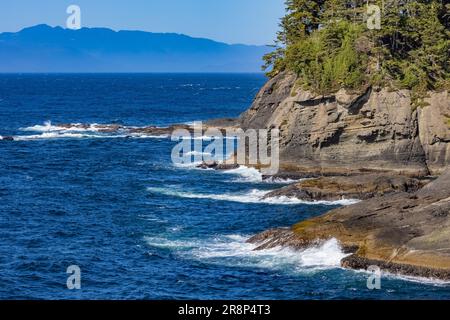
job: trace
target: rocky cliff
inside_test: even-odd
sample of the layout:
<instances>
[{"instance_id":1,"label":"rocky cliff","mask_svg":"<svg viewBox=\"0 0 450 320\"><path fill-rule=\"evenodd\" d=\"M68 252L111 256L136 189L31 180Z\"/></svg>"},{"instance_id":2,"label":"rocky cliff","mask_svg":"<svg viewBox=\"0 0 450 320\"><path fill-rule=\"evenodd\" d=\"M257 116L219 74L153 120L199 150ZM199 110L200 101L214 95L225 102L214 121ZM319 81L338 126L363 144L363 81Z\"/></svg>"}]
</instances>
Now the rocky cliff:
<instances>
[{"instance_id":1,"label":"rocky cliff","mask_svg":"<svg viewBox=\"0 0 450 320\"><path fill-rule=\"evenodd\" d=\"M313 177L272 192L266 196L289 196L311 201L318 200L335 200L343 198L359 198L363 202L333 210L322 216L301 222L292 227L266 231L248 240L259 245L258 249L286 246L301 249L335 237L350 255L341 262L344 267L360 269L375 265L395 273L446 279L450 279L450 167L450 97L448 92L430 92L426 98L426 106L415 108L409 91L367 87L363 92L353 93L342 90L327 96L315 95L298 87L296 76L289 73L281 73L269 81L260 91L250 109L239 117L238 125L245 129L280 128L280 175L292 175ZM431 182L429 175L441 177Z\"/></svg>"},{"instance_id":2,"label":"rocky cliff","mask_svg":"<svg viewBox=\"0 0 450 320\"><path fill-rule=\"evenodd\" d=\"M447 91L430 93L426 100L429 106L414 108L409 91L367 88L363 93L350 93L343 90L327 96L317 96L296 86L296 76L289 73L281 73L269 81L260 91L250 109L240 116L239 124L243 129L279 128L281 136L280 156L282 171L331 175L375 171L386 171L415 176L438 175L450 164L450 97Z\"/></svg>"}]
</instances>

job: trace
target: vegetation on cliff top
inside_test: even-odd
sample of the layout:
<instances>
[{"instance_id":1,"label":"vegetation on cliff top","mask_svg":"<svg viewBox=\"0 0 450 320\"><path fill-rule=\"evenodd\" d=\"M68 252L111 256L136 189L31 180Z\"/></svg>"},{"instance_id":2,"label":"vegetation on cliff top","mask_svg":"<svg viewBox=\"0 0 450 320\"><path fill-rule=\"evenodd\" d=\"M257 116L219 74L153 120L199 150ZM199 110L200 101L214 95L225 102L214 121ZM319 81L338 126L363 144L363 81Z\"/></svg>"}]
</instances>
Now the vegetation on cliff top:
<instances>
[{"instance_id":1,"label":"vegetation on cliff top","mask_svg":"<svg viewBox=\"0 0 450 320\"><path fill-rule=\"evenodd\" d=\"M265 67L271 77L284 70L294 71L299 76L299 85L320 94L328 94L343 88L358 91L370 85L412 90L413 97L418 103L428 90L448 89L450 82L450 4L442 0L371 0L286 0L287 14L281 21L281 29L278 34L275 51L265 56ZM367 9L368 4L378 5L381 10L381 29L368 29L367 18L373 16Z\"/></svg>"}]
</instances>

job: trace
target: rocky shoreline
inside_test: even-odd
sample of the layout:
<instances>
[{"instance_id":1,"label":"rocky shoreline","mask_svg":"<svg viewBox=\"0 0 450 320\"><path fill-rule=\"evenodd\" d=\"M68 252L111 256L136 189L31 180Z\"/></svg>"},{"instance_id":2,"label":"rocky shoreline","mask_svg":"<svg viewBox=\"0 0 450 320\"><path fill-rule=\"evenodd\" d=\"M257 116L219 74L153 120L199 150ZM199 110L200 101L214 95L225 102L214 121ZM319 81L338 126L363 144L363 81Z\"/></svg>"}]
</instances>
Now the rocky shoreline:
<instances>
[{"instance_id":1,"label":"rocky shoreline","mask_svg":"<svg viewBox=\"0 0 450 320\"><path fill-rule=\"evenodd\" d=\"M297 87L295 75L288 73L281 73L268 81L258 94L252 106L238 120L225 122L246 129L280 129L280 171L275 177L301 180L270 193L266 197L295 197L307 201L353 199L361 199L359 203L332 210L324 215L301 222L291 227L265 231L247 240L260 250L277 247L288 247L300 250L316 245L333 238L337 239L348 256L340 262L344 268L363 269L375 265L390 273L446 280L450 280L450 98L448 91L428 93L426 106L414 108L411 101L411 93L406 90L393 91L383 88L369 88L359 93L350 93L343 90L329 96L318 96ZM218 125L224 122L214 121Z\"/></svg>"},{"instance_id":2,"label":"rocky shoreline","mask_svg":"<svg viewBox=\"0 0 450 320\"><path fill-rule=\"evenodd\" d=\"M450 280L450 169L449 169L437 179L427 184L422 188L415 191L391 191L384 195L377 195L353 205L343 207L333 210L322 216L307 220L299 223L290 228L275 229L266 231L252 237L248 242L253 243L257 246L256 250L268 249L281 246L299 250L316 245L333 238L337 239L342 246L343 251L352 254L341 261L341 265L346 268L357 269L365 269L369 266L375 265L391 273L419 277L434 278L444 280Z\"/></svg>"}]
</instances>

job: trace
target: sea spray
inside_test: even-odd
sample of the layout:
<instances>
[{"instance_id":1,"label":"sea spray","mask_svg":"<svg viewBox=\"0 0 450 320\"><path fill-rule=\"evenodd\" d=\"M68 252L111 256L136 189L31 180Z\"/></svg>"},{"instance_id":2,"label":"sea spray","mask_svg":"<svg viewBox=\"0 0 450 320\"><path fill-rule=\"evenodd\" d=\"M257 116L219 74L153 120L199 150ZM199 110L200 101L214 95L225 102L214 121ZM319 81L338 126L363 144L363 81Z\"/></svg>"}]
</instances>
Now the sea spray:
<instances>
[{"instance_id":1,"label":"sea spray","mask_svg":"<svg viewBox=\"0 0 450 320\"><path fill-rule=\"evenodd\" d=\"M148 236L144 238L149 246L170 250L182 258L199 260L205 263L218 264L251 268L259 268L275 270L282 270L290 272L307 272L340 267L341 260L347 256L344 252L336 239L331 239L320 244L303 250L295 250L288 248L280 247L264 250L255 250L257 245L245 242L251 236L247 235L222 235L207 239L180 239L174 240L162 237L158 237Z\"/></svg>"},{"instance_id":2,"label":"sea spray","mask_svg":"<svg viewBox=\"0 0 450 320\"><path fill-rule=\"evenodd\" d=\"M195 199L207 199L219 201L227 201L245 203L263 204L262 203L273 205L297 205L301 204L312 205L328 205L332 206L337 205L350 205L358 202L358 200L349 199L345 199L333 201L309 201L301 200L296 198L283 196L279 197L264 198L270 191L265 190L253 189L244 193L232 193L216 194L198 193L179 190L175 188L164 188L150 187L146 189L152 193L175 197Z\"/></svg>"}]
</instances>

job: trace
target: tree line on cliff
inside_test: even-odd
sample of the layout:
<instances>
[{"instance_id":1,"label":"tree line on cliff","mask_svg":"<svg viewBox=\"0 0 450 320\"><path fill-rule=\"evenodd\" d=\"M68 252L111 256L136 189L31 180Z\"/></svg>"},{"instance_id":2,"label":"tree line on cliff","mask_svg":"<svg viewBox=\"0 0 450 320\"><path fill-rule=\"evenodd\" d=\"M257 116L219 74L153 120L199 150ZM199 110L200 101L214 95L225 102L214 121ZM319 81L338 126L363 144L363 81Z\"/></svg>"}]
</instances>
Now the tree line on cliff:
<instances>
[{"instance_id":1,"label":"tree line on cliff","mask_svg":"<svg viewBox=\"0 0 450 320\"><path fill-rule=\"evenodd\" d=\"M286 14L281 21L274 51L266 55L264 69L269 70L268 75L272 77L284 70L294 71L298 77L298 85L319 94L329 94L342 88L358 91L369 86L386 86L398 89L411 89L413 100L418 105L422 104L427 91L450 89L450 4L444 0L286 0ZM368 28L368 5L377 5L380 11L381 28Z\"/></svg>"}]
</instances>

